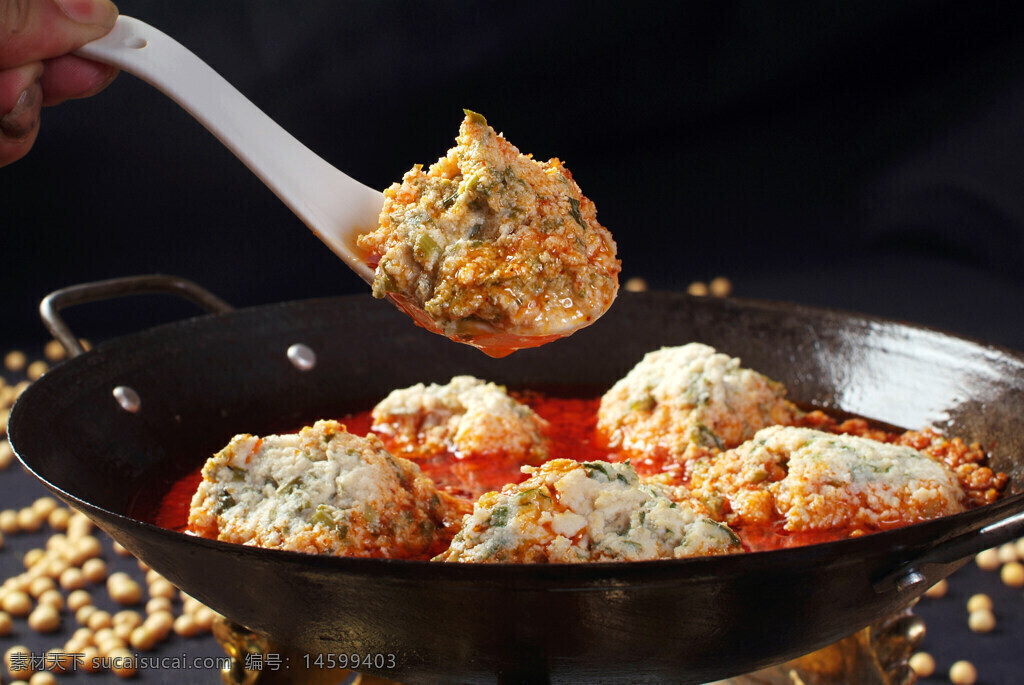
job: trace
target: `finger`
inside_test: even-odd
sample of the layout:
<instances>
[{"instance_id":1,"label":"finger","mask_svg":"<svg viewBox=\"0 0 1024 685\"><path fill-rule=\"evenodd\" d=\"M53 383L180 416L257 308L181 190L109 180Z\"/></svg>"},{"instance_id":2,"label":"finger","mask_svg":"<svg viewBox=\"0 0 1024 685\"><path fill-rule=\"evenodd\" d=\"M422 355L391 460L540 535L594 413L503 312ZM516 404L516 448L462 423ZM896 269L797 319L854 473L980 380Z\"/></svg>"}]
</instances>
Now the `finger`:
<instances>
[{"instance_id":1,"label":"finger","mask_svg":"<svg viewBox=\"0 0 1024 685\"><path fill-rule=\"evenodd\" d=\"M42 104L42 88L40 82L44 69L42 63L38 62L0 72L0 126L0 135L12 140L21 139L30 133L38 124L39 111Z\"/></svg>"},{"instance_id":2,"label":"finger","mask_svg":"<svg viewBox=\"0 0 1024 685\"><path fill-rule=\"evenodd\" d=\"M24 156L33 145L39 130L39 115L42 104L42 88L40 81L43 71L43 65L38 62L25 66L0 72L0 120L0 166L10 163Z\"/></svg>"},{"instance_id":3,"label":"finger","mask_svg":"<svg viewBox=\"0 0 1024 685\"><path fill-rule=\"evenodd\" d=\"M119 71L114 67L72 55L64 56L44 61L44 70L40 81L43 93L42 106L49 106L61 103L66 100L91 96L103 89L114 79Z\"/></svg>"},{"instance_id":4,"label":"finger","mask_svg":"<svg viewBox=\"0 0 1024 685\"><path fill-rule=\"evenodd\" d=\"M0 69L21 65L66 54L107 33L113 26L117 16L117 8L108 0L0 0Z\"/></svg>"}]
</instances>

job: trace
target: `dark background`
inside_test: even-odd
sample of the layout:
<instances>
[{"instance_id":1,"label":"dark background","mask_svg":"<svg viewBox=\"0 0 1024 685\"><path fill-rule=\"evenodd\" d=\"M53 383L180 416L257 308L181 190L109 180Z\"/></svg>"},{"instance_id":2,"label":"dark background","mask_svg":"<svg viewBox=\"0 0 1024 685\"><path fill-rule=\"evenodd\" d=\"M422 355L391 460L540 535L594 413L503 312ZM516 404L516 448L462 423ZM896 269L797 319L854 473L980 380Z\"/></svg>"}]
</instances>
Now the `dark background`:
<instances>
[{"instance_id":1,"label":"dark background","mask_svg":"<svg viewBox=\"0 0 1024 685\"><path fill-rule=\"evenodd\" d=\"M1024 45L1020 15L968 3L919 2L774 4L727 2L663 4L280 2L122 0L119 8L164 30L205 59L279 123L337 167L377 189L392 183L415 162L432 163L452 145L464 107L476 109L526 153L564 159L618 241L624 277L643 276L657 289L683 289L692 281L728 275L738 296L793 300L904 318L1023 349L1024 165ZM26 159L0 170L0 323L8 340L35 339L41 332L34 306L46 292L67 284L138 273L171 273L194 279L237 306L368 291L243 165L170 100L131 75L123 74L98 97L45 110L39 143ZM147 300L84 308L71 316L81 334L101 338L191 313L191 307Z\"/></svg>"}]
</instances>

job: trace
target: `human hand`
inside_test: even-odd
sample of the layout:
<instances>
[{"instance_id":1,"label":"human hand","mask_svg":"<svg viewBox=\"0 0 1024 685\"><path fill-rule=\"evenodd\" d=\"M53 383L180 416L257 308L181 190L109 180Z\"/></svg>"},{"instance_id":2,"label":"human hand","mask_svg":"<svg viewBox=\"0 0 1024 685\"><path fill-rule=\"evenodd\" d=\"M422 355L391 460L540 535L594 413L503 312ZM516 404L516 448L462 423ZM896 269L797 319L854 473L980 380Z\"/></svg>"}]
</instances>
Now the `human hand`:
<instances>
[{"instance_id":1,"label":"human hand","mask_svg":"<svg viewBox=\"0 0 1024 685\"><path fill-rule=\"evenodd\" d=\"M110 32L118 15L117 8L108 0L0 0L0 167L26 155L38 135L41 107L57 104L69 99L86 97L102 90L117 74L116 68L69 54L79 47Z\"/></svg>"}]
</instances>

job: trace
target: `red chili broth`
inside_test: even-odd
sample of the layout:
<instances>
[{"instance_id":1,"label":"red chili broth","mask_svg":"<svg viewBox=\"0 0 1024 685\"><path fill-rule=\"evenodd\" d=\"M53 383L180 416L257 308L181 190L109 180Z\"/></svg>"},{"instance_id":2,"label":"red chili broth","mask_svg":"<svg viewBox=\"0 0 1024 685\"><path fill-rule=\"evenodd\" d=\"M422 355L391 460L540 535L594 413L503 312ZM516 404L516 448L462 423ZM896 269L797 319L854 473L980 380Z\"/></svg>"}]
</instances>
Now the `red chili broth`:
<instances>
[{"instance_id":1,"label":"red chili broth","mask_svg":"<svg viewBox=\"0 0 1024 685\"><path fill-rule=\"evenodd\" d=\"M630 459L640 474L646 476L661 472L665 465L663 456L656 455L642 459L608 450L596 432L597 412L600 402L598 397L560 397L532 391L516 396L549 422L550 458L568 458L580 461L602 460L616 462ZM523 463L504 455L489 455L485 457L461 458L451 453L443 453L432 457L413 459L427 476L432 478L439 488L470 503L487 491L500 489L504 484L521 482L527 477L521 470ZM747 551L775 549L830 541L850 537L852 529L837 529L792 533L784 530L780 520L772 525L761 527L748 526L735 529ZM172 484L152 516L152 522L159 526L176 531L186 531L191 499L201 480L201 466ZM370 432L372 421L369 410L339 418L351 433L365 435ZM385 435L381 439L396 455L409 457Z\"/></svg>"},{"instance_id":2,"label":"red chili broth","mask_svg":"<svg viewBox=\"0 0 1024 685\"><path fill-rule=\"evenodd\" d=\"M551 424L550 437L552 458L562 457L585 461L611 458L607 450L597 446L596 419L599 398L567 398L531 393L520 398ZM471 502L487 491L498 490L505 484L522 482L527 476L521 470L523 462L501 454L462 459L448 451L428 458L413 458L421 470L435 482L439 488ZM186 530L191 499L201 480L201 465L174 483L163 497L152 520L157 526L179 531ZM352 434L365 435L371 431L372 419L369 410L345 416L339 419ZM385 435L378 435L397 456L412 458Z\"/></svg>"}]
</instances>

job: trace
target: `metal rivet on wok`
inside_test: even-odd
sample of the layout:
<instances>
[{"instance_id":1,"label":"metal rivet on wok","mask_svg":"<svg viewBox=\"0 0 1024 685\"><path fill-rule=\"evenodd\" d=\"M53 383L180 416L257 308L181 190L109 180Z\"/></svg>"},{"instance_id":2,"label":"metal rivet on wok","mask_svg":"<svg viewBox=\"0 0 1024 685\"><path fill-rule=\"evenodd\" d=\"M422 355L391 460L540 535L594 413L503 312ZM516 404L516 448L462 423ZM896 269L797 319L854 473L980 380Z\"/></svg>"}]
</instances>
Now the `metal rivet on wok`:
<instances>
[{"instance_id":1,"label":"metal rivet on wok","mask_svg":"<svg viewBox=\"0 0 1024 685\"><path fill-rule=\"evenodd\" d=\"M899 578L897 582L897 587L899 591L903 591L926 581L926 579L924 575L918 571L912 569Z\"/></svg>"},{"instance_id":2,"label":"metal rivet on wok","mask_svg":"<svg viewBox=\"0 0 1024 685\"><path fill-rule=\"evenodd\" d=\"M298 369L302 371L308 371L314 368L317 362L316 355L311 348L304 344L297 343L290 346L287 351L287 356L291 363Z\"/></svg>"},{"instance_id":3,"label":"metal rivet on wok","mask_svg":"<svg viewBox=\"0 0 1024 685\"><path fill-rule=\"evenodd\" d=\"M141 400L137 392L128 386L116 386L112 394L122 409L131 413L136 413L140 408L141 404Z\"/></svg>"}]
</instances>

